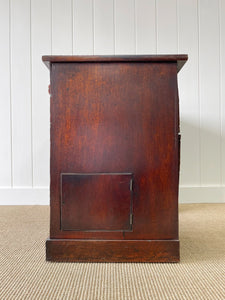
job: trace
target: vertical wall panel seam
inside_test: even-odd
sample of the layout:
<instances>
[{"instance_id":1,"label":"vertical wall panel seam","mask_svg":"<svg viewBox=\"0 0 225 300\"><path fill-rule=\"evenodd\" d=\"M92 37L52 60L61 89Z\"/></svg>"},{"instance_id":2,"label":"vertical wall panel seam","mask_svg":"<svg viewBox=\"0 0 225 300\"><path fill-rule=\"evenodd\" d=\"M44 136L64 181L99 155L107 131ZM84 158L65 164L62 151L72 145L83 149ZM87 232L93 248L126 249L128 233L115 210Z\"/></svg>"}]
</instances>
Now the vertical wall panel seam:
<instances>
[{"instance_id":1,"label":"vertical wall panel seam","mask_svg":"<svg viewBox=\"0 0 225 300\"><path fill-rule=\"evenodd\" d=\"M198 119L199 124L198 128L199 142L199 185L202 186L202 176L201 171L202 173L201 152L201 100L200 81L200 5L199 1L201 0L197 0L197 19L198 37L198 46L197 44L198 50L198 64L197 68L198 76L198 99L199 117L199 121Z\"/></svg>"},{"instance_id":2,"label":"vertical wall panel seam","mask_svg":"<svg viewBox=\"0 0 225 300\"><path fill-rule=\"evenodd\" d=\"M74 19L73 14L74 16L73 7L73 0L71 0L71 28L72 26L71 30L72 38L71 36L72 47L71 51L72 49L72 56L74 53L74 35L73 37L74 33Z\"/></svg>"},{"instance_id":3,"label":"vertical wall panel seam","mask_svg":"<svg viewBox=\"0 0 225 300\"><path fill-rule=\"evenodd\" d=\"M10 152L11 158L11 187L13 187L13 145L12 128L13 126L12 121L13 123L12 116L12 78L12 52L11 48L12 44L11 39L11 0L9 0L9 88L10 106L10 147L11 145L10 149L11 153Z\"/></svg>"},{"instance_id":4,"label":"vertical wall panel seam","mask_svg":"<svg viewBox=\"0 0 225 300\"><path fill-rule=\"evenodd\" d=\"M116 30L115 26L116 28L115 15L115 4L116 6L115 1L117 0L113 0L113 42L114 46L113 44L114 50L114 56L116 53Z\"/></svg>"},{"instance_id":5,"label":"vertical wall panel seam","mask_svg":"<svg viewBox=\"0 0 225 300\"><path fill-rule=\"evenodd\" d=\"M218 0L218 13L219 31L219 94L220 118L220 163L220 183L222 187L223 181L223 168L222 170L223 164L223 145L222 141L223 137L222 116L222 75L222 63L221 65L222 60L221 55L222 55L221 42L221 9L222 5L221 4L221 0Z\"/></svg>"},{"instance_id":6,"label":"vertical wall panel seam","mask_svg":"<svg viewBox=\"0 0 225 300\"><path fill-rule=\"evenodd\" d=\"M33 160L34 156L33 149L33 107L32 90L32 86L33 88L32 81L32 25L31 27L32 21L32 9L31 4L32 6L32 0L30 0L30 100L31 106L30 110L31 116L31 178L32 176L31 180L32 188L34 185L34 165Z\"/></svg>"},{"instance_id":7,"label":"vertical wall panel seam","mask_svg":"<svg viewBox=\"0 0 225 300\"><path fill-rule=\"evenodd\" d=\"M157 0L155 0L155 51L157 55L158 52L158 21L157 6Z\"/></svg>"},{"instance_id":8,"label":"vertical wall panel seam","mask_svg":"<svg viewBox=\"0 0 225 300\"><path fill-rule=\"evenodd\" d=\"M137 54L137 19L136 4L136 0L133 0L134 14L134 44L135 54Z\"/></svg>"},{"instance_id":9,"label":"vertical wall panel seam","mask_svg":"<svg viewBox=\"0 0 225 300\"><path fill-rule=\"evenodd\" d=\"M92 52L94 56L95 50L95 22L94 13L95 9L94 8L95 2L96 1L92 0L92 45L93 49Z\"/></svg>"}]
</instances>

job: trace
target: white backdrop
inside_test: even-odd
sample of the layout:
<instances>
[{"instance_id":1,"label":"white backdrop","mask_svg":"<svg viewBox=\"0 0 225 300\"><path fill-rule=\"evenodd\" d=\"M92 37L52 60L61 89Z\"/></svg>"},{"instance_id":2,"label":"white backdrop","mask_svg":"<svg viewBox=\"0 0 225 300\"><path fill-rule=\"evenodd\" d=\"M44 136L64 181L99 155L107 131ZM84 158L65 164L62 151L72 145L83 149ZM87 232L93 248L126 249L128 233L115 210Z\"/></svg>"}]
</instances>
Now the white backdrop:
<instances>
[{"instance_id":1,"label":"white backdrop","mask_svg":"<svg viewBox=\"0 0 225 300\"><path fill-rule=\"evenodd\" d=\"M180 108L182 142L180 188L180 202L225 202L225 0L27 0L0 0L0 138L1 142L0 153L0 204L49 204L49 98L47 90L49 82L49 72L40 59L42 55L57 54L168 54L184 53L189 55L189 60L179 74Z\"/></svg>"}]
</instances>

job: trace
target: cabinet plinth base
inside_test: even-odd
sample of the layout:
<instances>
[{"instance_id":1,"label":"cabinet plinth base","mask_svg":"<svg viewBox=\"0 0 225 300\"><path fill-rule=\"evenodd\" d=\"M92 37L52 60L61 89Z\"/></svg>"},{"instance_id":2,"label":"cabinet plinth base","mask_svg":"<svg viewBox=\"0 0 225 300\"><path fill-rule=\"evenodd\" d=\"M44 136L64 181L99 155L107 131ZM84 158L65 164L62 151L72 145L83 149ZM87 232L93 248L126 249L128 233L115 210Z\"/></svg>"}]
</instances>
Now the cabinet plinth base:
<instances>
[{"instance_id":1,"label":"cabinet plinth base","mask_svg":"<svg viewBox=\"0 0 225 300\"><path fill-rule=\"evenodd\" d=\"M53 239L47 239L46 244L46 261L71 262L179 262L179 240L102 240L97 240Z\"/></svg>"}]
</instances>

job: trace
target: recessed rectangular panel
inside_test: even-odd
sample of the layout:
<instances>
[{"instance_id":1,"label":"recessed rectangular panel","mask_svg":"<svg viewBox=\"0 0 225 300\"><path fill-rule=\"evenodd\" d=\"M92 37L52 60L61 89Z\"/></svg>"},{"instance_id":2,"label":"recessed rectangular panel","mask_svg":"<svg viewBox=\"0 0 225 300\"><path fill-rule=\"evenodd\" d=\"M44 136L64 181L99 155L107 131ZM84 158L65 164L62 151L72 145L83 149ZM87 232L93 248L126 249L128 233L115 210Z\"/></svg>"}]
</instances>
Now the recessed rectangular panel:
<instances>
[{"instance_id":1,"label":"recessed rectangular panel","mask_svg":"<svg viewBox=\"0 0 225 300\"><path fill-rule=\"evenodd\" d=\"M128 231L132 230L132 173L97 173L85 174L81 173L65 174L65 173L61 175L61 229L64 230L87 231Z\"/></svg>"}]
</instances>

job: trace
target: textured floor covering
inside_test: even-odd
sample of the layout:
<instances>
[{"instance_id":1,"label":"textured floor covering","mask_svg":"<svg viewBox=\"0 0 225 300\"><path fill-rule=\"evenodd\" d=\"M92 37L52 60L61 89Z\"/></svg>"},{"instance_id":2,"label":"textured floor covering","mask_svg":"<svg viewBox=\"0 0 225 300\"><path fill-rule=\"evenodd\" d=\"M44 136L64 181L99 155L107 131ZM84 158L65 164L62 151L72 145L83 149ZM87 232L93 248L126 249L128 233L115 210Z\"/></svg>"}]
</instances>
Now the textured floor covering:
<instances>
[{"instance_id":1,"label":"textured floor covering","mask_svg":"<svg viewBox=\"0 0 225 300\"><path fill-rule=\"evenodd\" d=\"M45 261L45 240L48 236L49 222L49 207L43 206L0 206L0 299L77 299L82 300L97 299L136 299L171 299L200 299L209 300L225 299L225 204L187 204L180 206L180 230L181 252L181 262L177 264L156 264L138 263L134 264L96 263L53 263Z\"/></svg>"}]
</instances>

